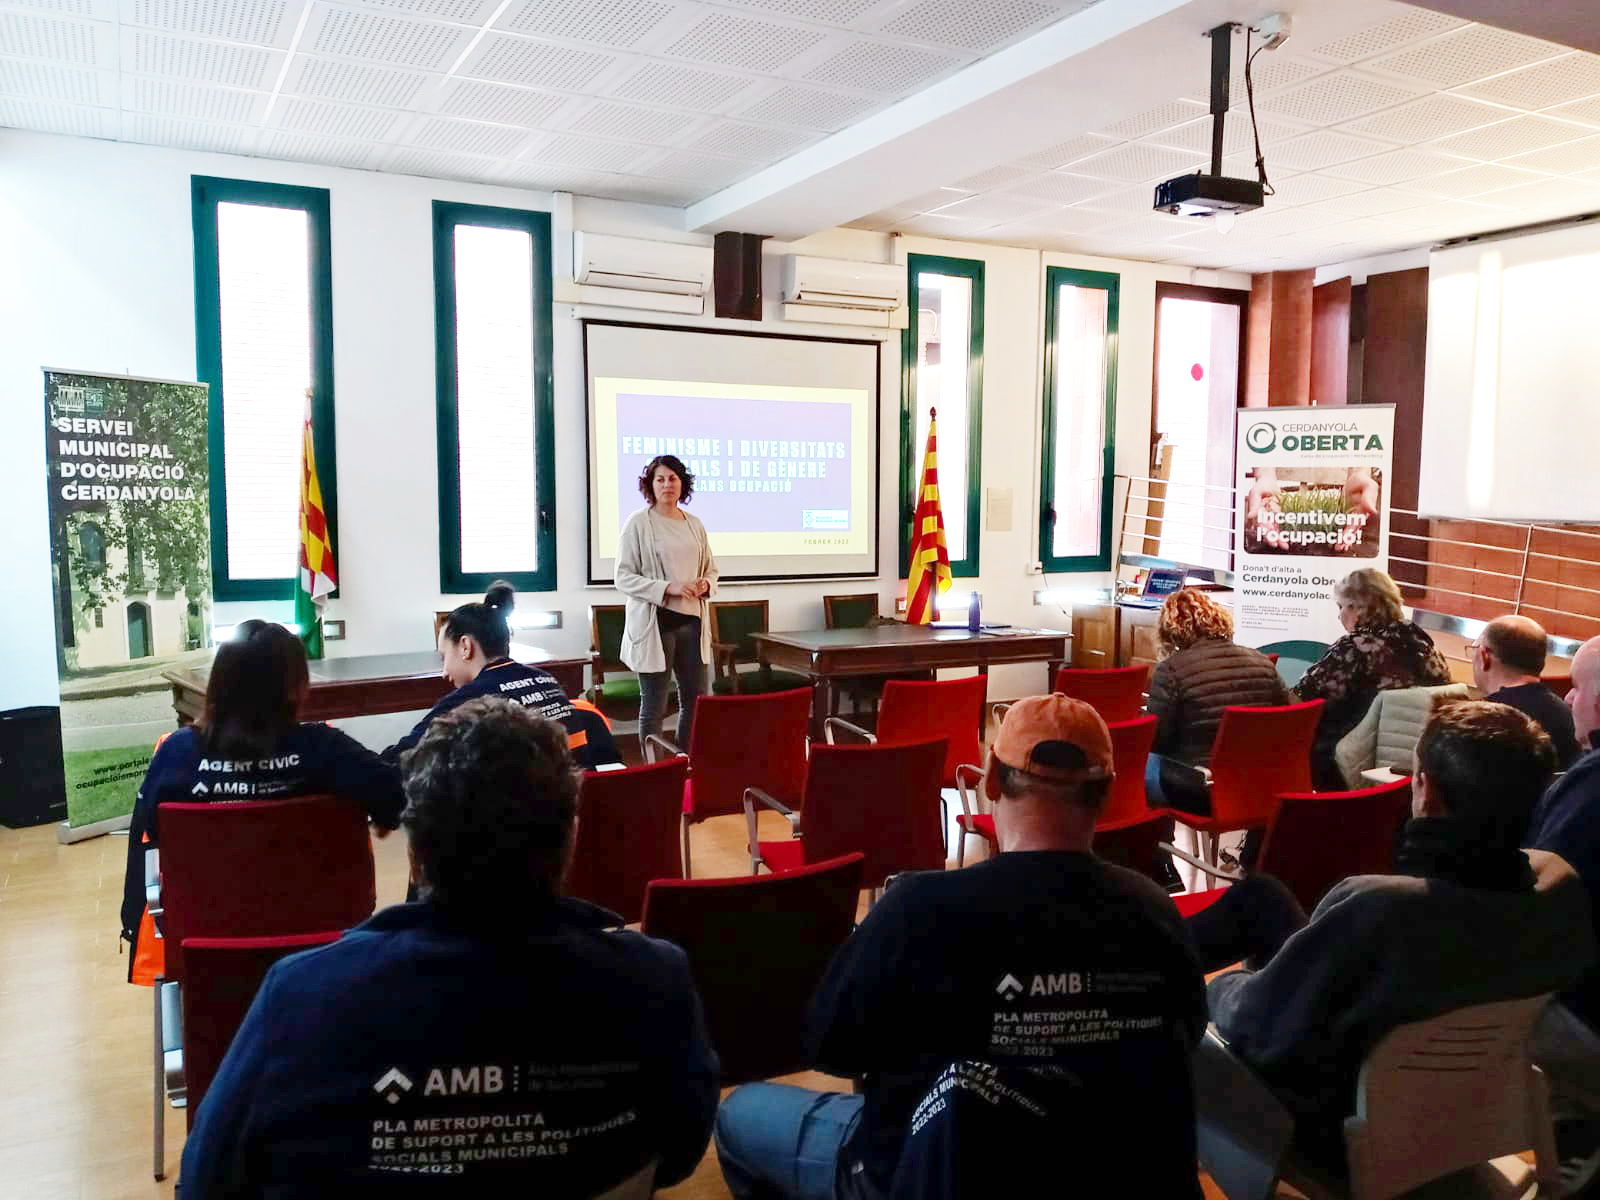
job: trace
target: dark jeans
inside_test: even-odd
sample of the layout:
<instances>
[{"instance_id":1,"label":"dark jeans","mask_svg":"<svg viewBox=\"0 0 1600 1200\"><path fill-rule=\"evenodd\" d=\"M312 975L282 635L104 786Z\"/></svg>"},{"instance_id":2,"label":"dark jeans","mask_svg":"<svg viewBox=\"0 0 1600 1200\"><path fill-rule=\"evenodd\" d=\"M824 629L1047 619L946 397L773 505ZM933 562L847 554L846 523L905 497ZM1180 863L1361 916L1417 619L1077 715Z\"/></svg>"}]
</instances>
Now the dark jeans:
<instances>
[{"instance_id":1,"label":"dark jeans","mask_svg":"<svg viewBox=\"0 0 1600 1200\"><path fill-rule=\"evenodd\" d=\"M1294 933L1308 924L1306 913L1285 885L1270 875L1252 875L1226 889L1216 902L1185 920L1198 950L1203 972L1209 973L1242 961L1253 970L1265 965Z\"/></svg>"},{"instance_id":2,"label":"dark jeans","mask_svg":"<svg viewBox=\"0 0 1600 1200\"><path fill-rule=\"evenodd\" d=\"M647 735L660 733L669 684L669 674L676 677L679 705L678 725L675 741L681 749L688 751L695 703L702 691L704 668L700 658L701 623L699 618L661 608L657 612L659 629L668 669L657 672L639 672L640 696L639 737L642 751Z\"/></svg>"},{"instance_id":3,"label":"dark jeans","mask_svg":"<svg viewBox=\"0 0 1600 1200\"><path fill-rule=\"evenodd\" d=\"M863 1099L858 1095L819 1092L787 1085L754 1082L735 1089L720 1105L715 1127L716 1155L733 1200L854 1200L871 1196L871 1186L860 1173L845 1172L845 1178L836 1185L840 1152L861 1118Z\"/></svg>"},{"instance_id":4,"label":"dark jeans","mask_svg":"<svg viewBox=\"0 0 1600 1200\"><path fill-rule=\"evenodd\" d=\"M1209 816L1211 812L1209 793L1197 769L1177 759L1153 753L1146 760L1146 793L1150 807L1167 807L1202 816Z\"/></svg>"}]
</instances>

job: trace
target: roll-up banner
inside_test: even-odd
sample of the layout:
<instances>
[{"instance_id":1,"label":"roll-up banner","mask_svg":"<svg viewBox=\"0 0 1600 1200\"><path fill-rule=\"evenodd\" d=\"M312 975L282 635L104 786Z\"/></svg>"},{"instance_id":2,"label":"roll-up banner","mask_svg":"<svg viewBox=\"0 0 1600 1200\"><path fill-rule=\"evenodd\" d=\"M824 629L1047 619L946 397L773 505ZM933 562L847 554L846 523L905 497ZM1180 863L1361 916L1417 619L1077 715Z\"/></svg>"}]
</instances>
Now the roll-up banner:
<instances>
[{"instance_id":1,"label":"roll-up banner","mask_svg":"<svg viewBox=\"0 0 1600 1200\"><path fill-rule=\"evenodd\" d=\"M68 821L75 827L97 824L129 815L154 742L174 725L170 686L161 672L209 656L211 596L207 428L208 390L205 384L45 370L45 397L49 512Z\"/></svg>"},{"instance_id":2,"label":"roll-up banner","mask_svg":"<svg viewBox=\"0 0 1600 1200\"><path fill-rule=\"evenodd\" d=\"M1240 409L1237 420L1237 468L1235 637L1237 642L1280 654L1280 670L1291 679L1343 634L1331 590L1350 571L1365 567L1387 570L1393 405L1357 405L1345 407Z\"/></svg>"}]
</instances>

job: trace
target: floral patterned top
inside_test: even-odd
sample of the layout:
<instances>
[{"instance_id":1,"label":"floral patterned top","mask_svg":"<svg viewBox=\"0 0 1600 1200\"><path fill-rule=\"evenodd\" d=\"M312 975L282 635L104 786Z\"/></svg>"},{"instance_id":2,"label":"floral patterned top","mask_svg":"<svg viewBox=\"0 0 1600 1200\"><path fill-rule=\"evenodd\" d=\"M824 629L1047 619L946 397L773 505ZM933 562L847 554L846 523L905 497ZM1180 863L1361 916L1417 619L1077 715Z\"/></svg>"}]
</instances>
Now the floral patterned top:
<instances>
[{"instance_id":1,"label":"floral patterned top","mask_svg":"<svg viewBox=\"0 0 1600 1200\"><path fill-rule=\"evenodd\" d=\"M1418 686L1444 685L1452 682L1446 662L1426 632L1410 621L1389 622L1379 619L1359 622L1355 630L1334 643L1304 674L1293 690L1301 700L1324 699L1326 706L1317 731L1313 753L1313 774L1318 788L1343 786L1332 757L1332 747L1363 719L1378 691Z\"/></svg>"}]
</instances>

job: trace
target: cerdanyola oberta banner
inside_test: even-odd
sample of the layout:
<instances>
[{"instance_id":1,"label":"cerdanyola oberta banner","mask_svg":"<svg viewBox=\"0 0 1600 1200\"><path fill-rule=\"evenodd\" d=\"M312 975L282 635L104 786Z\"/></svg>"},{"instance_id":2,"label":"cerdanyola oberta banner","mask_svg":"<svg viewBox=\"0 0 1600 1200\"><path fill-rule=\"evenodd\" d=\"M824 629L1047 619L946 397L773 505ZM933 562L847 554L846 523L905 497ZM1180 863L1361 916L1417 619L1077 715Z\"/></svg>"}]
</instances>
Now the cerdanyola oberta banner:
<instances>
[{"instance_id":1,"label":"cerdanyola oberta banner","mask_svg":"<svg viewBox=\"0 0 1600 1200\"><path fill-rule=\"evenodd\" d=\"M1331 589L1347 573L1361 567L1387 568L1393 405L1357 405L1348 407L1258 408L1238 410L1236 468L1237 472L1235 640L1307 664L1343 634Z\"/></svg>"},{"instance_id":2,"label":"cerdanyola oberta banner","mask_svg":"<svg viewBox=\"0 0 1600 1200\"><path fill-rule=\"evenodd\" d=\"M49 509L68 819L74 827L129 814L156 738L173 727L170 689L160 672L177 664L208 657L211 593L209 554L208 390L205 384L45 370L45 399Z\"/></svg>"}]
</instances>

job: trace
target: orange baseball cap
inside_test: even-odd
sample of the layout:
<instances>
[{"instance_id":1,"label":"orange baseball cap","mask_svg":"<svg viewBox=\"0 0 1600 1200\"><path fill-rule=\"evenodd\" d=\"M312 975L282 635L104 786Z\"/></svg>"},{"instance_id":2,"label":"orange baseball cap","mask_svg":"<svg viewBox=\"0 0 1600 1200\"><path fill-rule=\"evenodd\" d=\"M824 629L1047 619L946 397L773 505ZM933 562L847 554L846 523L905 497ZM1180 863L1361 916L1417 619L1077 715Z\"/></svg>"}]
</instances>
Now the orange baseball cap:
<instances>
[{"instance_id":1,"label":"orange baseball cap","mask_svg":"<svg viewBox=\"0 0 1600 1200\"><path fill-rule=\"evenodd\" d=\"M991 749L994 758L1005 765L1043 779L1067 781L1110 778L1114 773L1113 755L1107 725L1091 705L1059 694L1023 698L1012 705L1005 716ZM1077 756L1060 753L1063 747L1072 747L1082 755L1082 763L1072 762Z\"/></svg>"}]
</instances>

